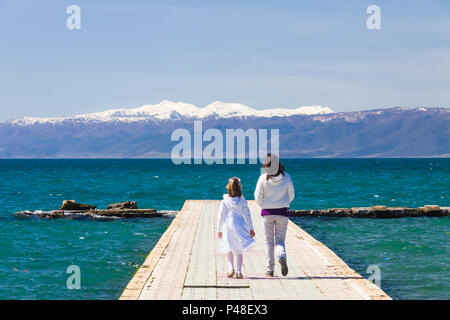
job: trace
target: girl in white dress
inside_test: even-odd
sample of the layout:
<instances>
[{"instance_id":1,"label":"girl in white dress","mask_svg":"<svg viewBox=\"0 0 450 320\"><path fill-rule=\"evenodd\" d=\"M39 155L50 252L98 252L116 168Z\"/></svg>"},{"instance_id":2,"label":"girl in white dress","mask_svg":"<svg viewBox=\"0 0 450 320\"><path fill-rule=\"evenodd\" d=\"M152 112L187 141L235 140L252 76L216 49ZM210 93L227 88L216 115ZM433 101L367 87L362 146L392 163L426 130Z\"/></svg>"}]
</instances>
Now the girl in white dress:
<instances>
[{"instance_id":1,"label":"girl in white dress","mask_svg":"<svg viewBox=\"0 0 450 320\"><path fill-rule=\"evenodd\" d=\"M223 199L220 204L218 220L218 237L220 240L220 252L227 254L230 270L227 276L231 278L235 275L234 262L234 253L237 257L237 263L236 278L242 278L242 274L241 270L243 262L243 253L251 248L255 243L253 238L255 234L248 205L242 194L242 187L239 178L234 177L229 179L228 183L226 187L228 193L223 195Z\"/></svg>"}]
</instances>

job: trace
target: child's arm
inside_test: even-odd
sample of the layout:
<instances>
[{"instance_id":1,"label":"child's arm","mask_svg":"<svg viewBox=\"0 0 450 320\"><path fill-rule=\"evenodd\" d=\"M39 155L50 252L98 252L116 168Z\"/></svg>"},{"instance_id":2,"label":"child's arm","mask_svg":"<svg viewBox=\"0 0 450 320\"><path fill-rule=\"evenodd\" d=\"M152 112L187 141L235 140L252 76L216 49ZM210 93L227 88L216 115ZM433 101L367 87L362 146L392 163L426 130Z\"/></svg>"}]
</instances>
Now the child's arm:
<instances>
[{"instance_id":1,"label":"child's arm","mask_svg":"<svg viewBox=\"0 0 450 320\"><path fill-rule=\"evenodd\" d=\"M288 184L288 188L289 202L292 202L295 196L295 192L293 183L291 178L288 174L289 181Z\"/></svg>"},{"instance_id":2,"label":"child's arm","mask_svg":"<svg viewBox=\"0 0 450 320\"><path fill-rule=\"evenodd\" d=\"M263 175L261 175L258 180L254 193L255 201L259 206L262 206L264 202L264 196L263 179Z\"/></svg>"},{"instance_id":3,"label":"child's arm","mask_svg":"<svg viewBox=\"0 0 450 320\"><path fill-rule=\"evenodd\" d=\"M246 223L250 230L254 230L253 227L250 211L246 200L245 199L241 200L243 201L242 212L243 210L243 217Z\"/></svg>"},{"instance_id":4,"label":"child's arm","mask_svg":"<svg viewBox=\"0 0 450 320\"><path fill-rule=\"evenodd\" d=\"M222 232L224 221L226 213L226 211L225 207L223 203L223 201L221 201L218 214L218 219L217 232L220 233Z\"/></svg>"}]
</instances>

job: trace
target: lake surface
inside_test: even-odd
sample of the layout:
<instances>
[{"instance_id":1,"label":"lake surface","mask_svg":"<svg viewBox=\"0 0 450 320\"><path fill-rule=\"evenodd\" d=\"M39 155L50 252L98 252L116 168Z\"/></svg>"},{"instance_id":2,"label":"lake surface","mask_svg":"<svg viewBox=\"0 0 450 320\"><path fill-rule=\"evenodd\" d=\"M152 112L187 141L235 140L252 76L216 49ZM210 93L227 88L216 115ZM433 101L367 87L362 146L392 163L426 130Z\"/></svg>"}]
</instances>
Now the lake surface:
<instances>
[{"instance_id":1,"label":"lake surface","mask_svg":"<svg viewBox=\"0 0 450 320\"><path fill-rule=\"evenodd\" d=\"M104 208L110 203L134 199L140 208L154 208L160 210L179 210L186 199L221 199L228 177L237 176L242 179L244 195L253 200L253 191L260 172L259 165L176 165L165 159L103 159L67 160L0 160L0 299L116 299L171 221L171 217L121 220L69 219L48 220L15 217L14 213L21 210L49 210L58 208L66 198ZM323 218L293 218L294 222L328 246L361 275L368 277L367 268L373 264L381 269L381 287L395 299L450 299L449 279L450 275L450 218L406 218L389 220L321 217ZM317 209L378 205L415 207L430 203L450 207L450 159L287 159L282 162L293 179L296 189L296 197L291 207L295 209ZM81 269L81 290L68 290L66 283L68 276L66 270L73 264Z\"/></svg>"}]
</instances>

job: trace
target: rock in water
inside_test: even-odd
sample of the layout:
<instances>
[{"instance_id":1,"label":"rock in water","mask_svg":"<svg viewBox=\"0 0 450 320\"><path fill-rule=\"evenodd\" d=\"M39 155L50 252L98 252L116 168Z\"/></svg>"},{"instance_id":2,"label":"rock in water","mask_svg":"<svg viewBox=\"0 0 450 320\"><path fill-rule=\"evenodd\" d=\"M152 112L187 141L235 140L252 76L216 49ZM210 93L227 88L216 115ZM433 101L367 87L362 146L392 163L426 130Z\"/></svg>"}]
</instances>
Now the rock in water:
<instances>
[{"instance_id":1,"label":"rock in water","mask_svg":"<svg viewBox=\"0 0 450 320\"><path fill-rule=\"evenodd\" d=\"M64 200L62 205L59 210L91 210L96 209L96 206L87 204L76 203L74 200Z\"/></svg>"},{"instance_id":2,"label":"rock in water","mask_svg":"<svg viewBox=\"0 0 450 320\"><path fill-rule=\"evenodd\" d=\"M125 202L109 204L107 208L107 210L113 210L132 209L138 209L136 201L125 201Z\"/></svg>"}]
</instances>

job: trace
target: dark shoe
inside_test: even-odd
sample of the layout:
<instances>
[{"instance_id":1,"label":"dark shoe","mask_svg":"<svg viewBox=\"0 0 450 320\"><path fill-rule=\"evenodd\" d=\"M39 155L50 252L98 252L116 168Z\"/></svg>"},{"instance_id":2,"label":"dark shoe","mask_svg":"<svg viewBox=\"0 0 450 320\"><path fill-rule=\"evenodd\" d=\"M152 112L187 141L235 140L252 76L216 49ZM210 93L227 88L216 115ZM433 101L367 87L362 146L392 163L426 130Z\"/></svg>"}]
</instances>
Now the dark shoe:
<instances>
[{"instance_id":1,"label":"dark shoe","mask_svg":"<svg viewBox=\"0 0 450 320\"><path fill-rule=\"evenodd\" d=\"M227 272L227 277L230 278L232 278L234 276L235 272L233 269L232 272L231 270L228 274Z\"/></svg>"},{"instance_id":2,"label":"dark shoe","mask_svg":"<svg viewBox=\"0 0 450 320\"><path fill-rule=\"evenodd\" d=\"M242 279L243 277L242 273L238 272L236 274L236 279Z\"/></svg>"},{"instance_id":3,"label":"dark shoe","mask_svg":"<svg viewBox=\"0 0 450 320\"><path fill-rule=\"evenodd\" d=\"M280 257L279 262L281 266L281 272L283 276L286 276L288 273L288 268L287 263L285 258L281 258Z\"/></svg>"},{"instance_id":4,"label":"dark shoe","mask_svg":"<svg viewBox=\"0 0 450 320\"><path fill-rule=\"evenodd\" d=\"M272 271L266 271L266 276L274 277L272 276L274 276L274 272Z\"/></svg>"}]
</instances>

